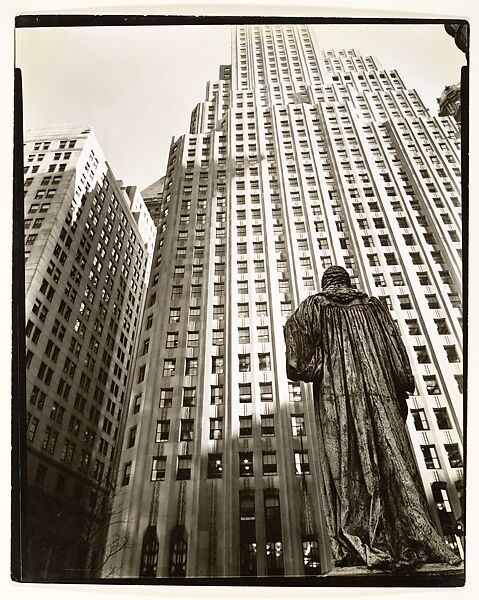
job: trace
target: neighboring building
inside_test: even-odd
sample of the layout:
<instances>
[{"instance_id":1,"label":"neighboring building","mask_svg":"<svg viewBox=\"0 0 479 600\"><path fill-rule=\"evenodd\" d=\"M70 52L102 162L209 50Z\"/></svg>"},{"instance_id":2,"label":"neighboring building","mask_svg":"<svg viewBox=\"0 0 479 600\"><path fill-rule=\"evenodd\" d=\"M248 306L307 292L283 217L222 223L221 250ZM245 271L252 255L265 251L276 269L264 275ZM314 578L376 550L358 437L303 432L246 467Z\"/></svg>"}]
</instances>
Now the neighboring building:
<instances>
[{"instance_id":1,"label":"neighboring building","mask_svg":"<svg viewBox=\"0 0 479 600\"><path fill-rule=\"evenodd\" d=\"M140 192L138 191L136 186L123 186L123 182L118 181L119 185L124 192L132 214L137 222L140 234L147 247L149 261L147 265L147 272L149 273L151 266L151 262L153 254L157 231L155 223L148 207Z\"/></svg>"},{"instance_id":2,"label":"neighboring building","mask_svg":"<svg viewBox=\"0 0 479 600\"><path fill-rule=\"evenodd\" d=\"M460 155L456 121L429 115L417 92L406 88L398 72L383 70L373 58L348 50L318 52L306 26L240 26L233 31L232 66L221 66L219 81L208 83L206 100L193 110L190 133L172 141L166 175L155 252L132 391L116 496L116 508L122 515L121 524L111 527L111 536L126 536L130 544L110 561L107 572L123 577L296 575L320 573L329 567L328 542L321 507L321 464L311 386L287 381L283 329L284 321L306 296L318 290L323 270L334 263L347 268L357 286L382 299L397 322L409 352L418 388L409 401L408 428L434 518L455 551L463 552L453 525L462 512L458 493L462 489L461 246Z\"/></svg>"},{"instance_id":3,"label":"neighboring building","mask_svg":"<svg viewBox=\"0 0 479 600\"><path fill-rule=\"evenodd\" d=\"M23 556L23 575L26 580L51 579L75 579L98 575L109 513L117 443L120 438L123 410L142 312L149 262L148 250L126 197L118 185L90 128L58 127L27 132L25 139L25 230L27 441L27 488L24 493L24 520L27 544Z\"/></svg>"},{"instance_id":4,"label":"neighboring building","mask_svg":"<svg viewBox=\"0 0 479 600\"><path fill-rule=\"evenodd\" d=\"M156 181L141 192L142 197L149 212L154 221L155 225L158 226L161 212L162 195L164 188L165 177L162 177Z\"/></svg>"},{"instance_id":5,"label":"neighboring building","mask_svg":"<svg viewBox=\"0 0 479 600\"><path fill-rule=\"evenodd\" d=\"M438 112L439 116L452 116L459 125L461 122L461 89L460 84L452 85L446 86L443 92L438 100L439 110ZM457 134L461 134L459 130Z\"/></svg>"}]
</instances>

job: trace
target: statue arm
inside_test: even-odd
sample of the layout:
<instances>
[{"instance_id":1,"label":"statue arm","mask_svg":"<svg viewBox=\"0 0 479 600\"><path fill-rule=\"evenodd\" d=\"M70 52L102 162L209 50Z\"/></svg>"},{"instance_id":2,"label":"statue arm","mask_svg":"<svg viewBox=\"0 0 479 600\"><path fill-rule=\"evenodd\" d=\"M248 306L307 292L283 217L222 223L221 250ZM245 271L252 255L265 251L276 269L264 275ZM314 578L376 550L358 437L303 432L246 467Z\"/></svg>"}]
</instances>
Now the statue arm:
<instances>
[{"instance_id":1,"label":"statue arm","mask_svg":"<svg viewBox=\"0 0 479 600\"><path fill-rule=\"evenodd\" d=\"M318 335L316 330L319 319L317 313L319 308L314 302L313 297L308 297L289 318L286 323L284 329L286 348L287 375L289 380L296 381L312 382L316 379L321 368L321 350L317 347L316 342Z\"/></svg>"}]
</instances>

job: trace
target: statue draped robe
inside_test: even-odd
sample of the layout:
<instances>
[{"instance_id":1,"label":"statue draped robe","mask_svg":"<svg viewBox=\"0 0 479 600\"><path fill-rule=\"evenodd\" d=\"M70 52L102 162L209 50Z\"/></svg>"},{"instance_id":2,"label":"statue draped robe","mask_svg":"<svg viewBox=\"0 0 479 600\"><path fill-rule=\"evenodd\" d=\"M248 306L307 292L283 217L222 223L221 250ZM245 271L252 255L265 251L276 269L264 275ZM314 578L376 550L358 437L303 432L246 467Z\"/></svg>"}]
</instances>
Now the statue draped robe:
<instances>
[{"instance_id":1,"label":"statue draped robe","mask_svg":"<svg viewBox=\"0 0 479 600\"><path fill-rule=\"evenodd\" d=\"M336 286L306 299L287 321L285 328L288 379L313 383L316 420L321 432L322 466L326 504L325 509L334 564L339 565L366 565L372 568L384 568L412 565L424 562L447 562L453 564L461 562L439 535L431 522L426 499L409 442L404 422L407 415L407 392L414 392L414 381L406 351L397 328L385 306L377 299L347 287Z\"/></svg>"}]
</instances>

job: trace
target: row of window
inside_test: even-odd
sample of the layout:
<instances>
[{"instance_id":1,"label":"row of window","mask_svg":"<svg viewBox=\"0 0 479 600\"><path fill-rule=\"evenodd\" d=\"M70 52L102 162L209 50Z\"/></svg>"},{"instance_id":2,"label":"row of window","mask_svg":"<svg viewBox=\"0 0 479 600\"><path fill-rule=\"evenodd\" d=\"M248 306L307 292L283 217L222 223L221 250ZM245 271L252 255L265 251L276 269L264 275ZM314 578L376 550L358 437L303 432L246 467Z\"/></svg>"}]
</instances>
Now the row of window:
<instances>
[{"instance_id":1,"label":"row of window","mask_svg":"<svg viewBox=\"0 0 479 600\"><path fill-rule=\"evenodd\" d=\"M421 448L427 469L441 469L441 464L438 457L435 445L421 445ZM463 465L462 458L460 452L459 445L455 443L450 444L443 444L448 457L449 464L451 468L461 468Z\"/></svg>"},{"instance_id":2,"label":"row of window","mask_svg":"<svg viewBox=\"0 0 479 600\"><path fill-rule=\"evenodd\" d=\"M244 477L254 476L254 452L239 452L238 456L239 476ZM207 473L207 478L221 478L223 474L223 455L219 453L208 454ZM262 451L262 473L265 477L278 474L276 451ZM167 456L156 456L152 458L151 481L164 481L166 476ZM297 475L303 475L311 473L307 449L300 451L294 451L294 459L295 471ZM188 480L191 476L191 455L177 456L177 466L176 479L181 480ZM434 445L422 445L421 448L427 469L440 469L441 467ZM458 444L444 444L451 468L462 468L462 461ZM128 485L131 477L131 462L127 462L123 469L122 486Z\"/></svg>"},{"instance_id":3,"label":"row of window","mask_svg":"<svg viewBox=\"0 0 479 600\"><path fill-rule=\"evenodd\" d=\"M184 376L194 376L198 375L198 357L192 357L190 358L186 357L185 362ZM177 373L176 365L177 361L175 358L163 360L162 376L167 377L175 376ZM271 358L270 353L258 353L258 366L260 371L267 371L271 370ZM224 356L212 356L212 374L220 374L224 373ZM238 356L241 371L250 371L250 354L243 354ZM138 372L137 383L141 383L145 379L146 365L142 365Z\"/></svg>"},{"instance_id":4,"label":"row of window","mask_svg":"<svg viewBox=\"0 0 479 600\"><path fill-rule=\"evenodd\" d=\"M174 388L161 388L160 393L159 408L169 408L173 407ZM222 405L224 401L224 388L220 385L212 385L210 389L210 403L213 405ZM182 406L194 406L196 402L196 387L184 387L182 390ZM239 400L243 404L252 402L252 387L251 383L238 384ZM296 382L288 382L288 389L289 401L294 402L298 402L302 401L301 390L300 384ZM262 402L273 402L272 382L260 383L260 398ZM138 393L134 398L132 411L134 415L140 411L142 395Z\"/></svg>"},{"instance_id":5,"label":"row of window","mask_svg":"<svg viewBox=\"0 0 479 600\"><path fill-rule=\"evenodd\" d=\"M199 347L200 343L199 331L187 331L186 347L190 348ZM179 347L179 332L167 332L165 349L171 349ZM258 342L262 343L266 343L270 341L269 330L269 326L258 326L256 329ZM250 343L250 327L242 327L238 329L238 340L240 344L246 344ZM224 329L212 329L212 345L224 345ZM144 341L143 354L145 354L149 347L149 339ZM239 358L239 362L242 363L242 358Z\"/></svg>"},{"instance_id":6,"label":"row of window","mask_svg":"<svg viewBox=\"0 0 479 600\"><path fill-rule=\"evenodd\" d=\"M76 465L79 471L86 474L91 474L100 483L103 479L104 470L106 463L97 458L94 465L91 464L92 460L92 452L84 449L80 449L80 454L76 457L76 444L67 439L65 439L60 455L60 460L66 464L73 465L76 459ZM47 425L41 444L40 448L48 454L53 455L55 451L60 435L58 431ZM39 419L27 412L27 441L33 441L39 425ZM92 448L95 435L91 429L85 428L83 443ZM73 421L70 425L73 433L77 424ZM102 440L107 450L109 446L107 442ZM106 451L102 451L101 454L106 455ZM92 466L94 467L91 473L90 470Z\"/></svg>"},{"instance_id":7,"label":"row of window","mask_svg":"<svg viewBox=\"0 0 479 600\"><path fill-rule=\"evenodd\" d=\"M207 473L207 478L221 478L223 473L223 459L222 454L215 453L213 454L208 454ZM254 476L254 463L253 452L240 452L238 457L239 465L239 473L240 477L247 477ZM276 475L278 474L276 451L262 451L262 474L266 476ZM166 476L167 456L157 456L152 458L151 481L164 481ZM303 475L311 473L307 449L302 451L294 451L294 457L295 471L297 475ZM189 454L177 457L177 469L176 476L177 480L189 480L191 477L191 464L192 458ZM122 484L124 487L130 483L132 462L129 462L124 465L123 471Z\"/></svg>"},{"instance_id":8,"label":"row of window","mask_svg":"<svg viewBox=\"0 0 479 600\"><path fill-rule=\"evenodd\" d=\"M237 316L242 319L249 318L250 314L250 303L237 303ZM256 316L261 317L268 316L268 308L266 302L255 302L255 309ZM176 323L181 321L181 308L173 307L169 311L169 323ZM224 320L224 305L213 305L213 320ZM189 321L199 320L201 314L201 307L198 306L189 308ZM288 317L291 312L292 306L290 301L281 301L281 314ZM182 298L183 289L182 286L172 286L172 292L171 299L177 300ZM202 285L191 285L191 297L201 297L201 293ZM153 323L153 315L147 317L145 329L149 329ZM289 292L289 285L287 285L287 280L283 280L282 291L285 293ZM311 278L305 282L307 288L312 288ZM224 290L222 293L214 294L219 296L224 295Z\"/></svg>"},{"instance_id":9,"label":"row of window","mask_svg":"<svg viewBox=\"0 0 479 600\"><path fill-rule=\"evenodd\" d=\"M170 429L171 421L168 419L157 420L157 425L155 438L155 442L165 442L170 441ZM260 433L262 437L270 437L275 435L274 414L268 414L266 415L261 415ZM223 417L210 417L209 439L214 440L223 439ZM181 419L180 424L179 441L193 441L194 419ZM253 433L253 419L252 415L239 416L239 437L252 437ZM304 414L296 414L291 416L292 436L305 436L304 419ZM130 428L127 444L127 448L133 447L136 441L137 425ZM193 404L183 403L183 406L190 406L194 405L194 397ZM187 402L190 402L191 397L187 397Z\"/></svg>"},{"instance_id":10,"label":"row of window","mask_svg":"<svg viewBox=\"0 0 479 600\"><path fill-rule=\"evenodd\" d=\"M49 150L53 141L45 140L47 141L38 141L34 142L33 149L34 151L43 150ZM58 145L58 149L63 149L68 148L70 149L75 148L77 140L73 139L67 140L59 140Z\"/></svg>"}]
</instances>

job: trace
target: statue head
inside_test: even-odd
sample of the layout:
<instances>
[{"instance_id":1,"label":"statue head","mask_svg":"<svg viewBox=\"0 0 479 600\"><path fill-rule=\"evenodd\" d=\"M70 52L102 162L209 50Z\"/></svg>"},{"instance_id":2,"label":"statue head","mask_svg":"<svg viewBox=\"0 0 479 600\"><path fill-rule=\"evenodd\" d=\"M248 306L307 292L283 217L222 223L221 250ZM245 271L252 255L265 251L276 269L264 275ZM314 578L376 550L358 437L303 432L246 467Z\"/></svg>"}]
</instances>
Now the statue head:
<instances>
[{"instance_id":1,"label":"statue head","mask_svg":"<svg viewBox=\"0 0 479 600\"><path fill-rule=\"evenodd\" d=\"M336 286L340 285L342 286L351 287L351 281L350 277L348 273L343 267L339 266L332 266L326 269L322 277L321 283L322 291L331 286Z\"/></svg>"}]
</instances>

